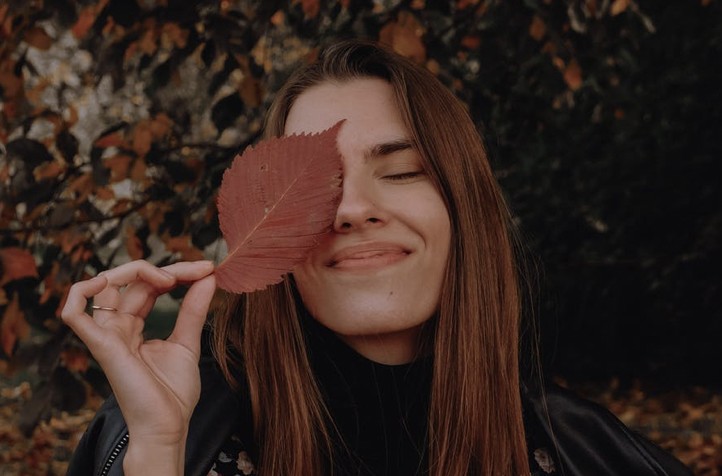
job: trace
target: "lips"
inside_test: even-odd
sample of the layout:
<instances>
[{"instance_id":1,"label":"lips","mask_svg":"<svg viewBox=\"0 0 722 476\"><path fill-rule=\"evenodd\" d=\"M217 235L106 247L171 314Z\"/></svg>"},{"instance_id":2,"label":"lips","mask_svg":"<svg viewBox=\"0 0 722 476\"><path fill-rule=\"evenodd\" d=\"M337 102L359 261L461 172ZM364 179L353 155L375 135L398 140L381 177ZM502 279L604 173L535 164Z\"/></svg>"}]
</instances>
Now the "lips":
<instances>
[{"instance_id":1,"label":"lips","mask_svg":"<svg viewBox=\"0 0 722 476\"><path fill-rule=\"evenodd\" d=\"M333 255L327 266L334 268L347 269L354 269L383 266L394 263L406 257L411 251L397 244L391 243L377 243L367 243L344 248Z\"/></svg>"}]
</instances>

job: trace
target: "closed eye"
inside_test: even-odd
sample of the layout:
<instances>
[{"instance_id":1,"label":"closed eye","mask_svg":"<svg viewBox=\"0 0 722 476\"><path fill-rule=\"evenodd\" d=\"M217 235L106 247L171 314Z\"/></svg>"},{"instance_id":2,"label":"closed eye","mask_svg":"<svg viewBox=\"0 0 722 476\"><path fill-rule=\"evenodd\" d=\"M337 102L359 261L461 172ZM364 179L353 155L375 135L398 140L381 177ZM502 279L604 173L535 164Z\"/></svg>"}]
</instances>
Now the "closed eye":
<instances>
[{"instance_id":1,"label":"closed eye","mask_svg":"<svg viewBox=\"0 0 722 476\"><path fill-rule=\"evenodd\" d=\"M418 170L419 171L408 172L397 174L387 175L382 178L392 181L404 181L414 179L424 175L424 171Z\"/></svg>"}]
</instances>

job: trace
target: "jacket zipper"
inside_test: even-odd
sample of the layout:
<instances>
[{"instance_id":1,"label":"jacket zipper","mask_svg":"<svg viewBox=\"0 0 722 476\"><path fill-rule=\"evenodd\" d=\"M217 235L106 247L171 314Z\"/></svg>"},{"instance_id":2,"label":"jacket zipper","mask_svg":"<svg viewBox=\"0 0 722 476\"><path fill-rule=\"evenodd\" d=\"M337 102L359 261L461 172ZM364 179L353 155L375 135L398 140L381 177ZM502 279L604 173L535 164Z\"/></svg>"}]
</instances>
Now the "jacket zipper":
<instances>
[{"instance_id":1,"label":"jacket zipper","mask_svg":"<svg viewBox=\"0 0 722 476\"><path fill-rule=\"evenodd\" d=\"M128 443L129 439L129 434L125 432L125 434L113 449L108 458L99 476L107 476L113 464L123 449Z\"/></svg>"}]
</instances>

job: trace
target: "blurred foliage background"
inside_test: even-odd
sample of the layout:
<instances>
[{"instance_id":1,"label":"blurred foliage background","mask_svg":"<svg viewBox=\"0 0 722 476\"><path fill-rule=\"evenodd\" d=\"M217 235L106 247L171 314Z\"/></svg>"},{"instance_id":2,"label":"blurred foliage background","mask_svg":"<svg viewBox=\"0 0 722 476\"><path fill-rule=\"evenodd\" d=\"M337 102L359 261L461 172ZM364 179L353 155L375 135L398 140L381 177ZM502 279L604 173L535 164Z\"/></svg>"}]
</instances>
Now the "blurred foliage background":
<instances>
[{"instance_id":1,"label":"blurred foliage background","mask_svg":"<svg viewBox=\"0 0 722 476\"><path fill-rule=\"evenodd\" d=\"M80 342L57 319L70 284L128 260L143 258L160 265L178 260L213 259L222 251L214 200L222 173L236 152L258 139L265 110L279 86L298 63L313 58L321 46L342 37L366 37L381 40L431 70L465 102L488 143L495 171L509 198L539 277L536 317L540 327L542 354L548 372L573 380L642 379L668 386L704 385L715 389L722 383L720 257L722 237L721 177L722 11L719 0L452 0L297 0L289 2L250 0L5 0L0 3L0 368L8 398L28 397L16 420L26 435L59 411L78 411L93 405L94 394L107 395L107 383Z\"/></svg>"}]
</instances>

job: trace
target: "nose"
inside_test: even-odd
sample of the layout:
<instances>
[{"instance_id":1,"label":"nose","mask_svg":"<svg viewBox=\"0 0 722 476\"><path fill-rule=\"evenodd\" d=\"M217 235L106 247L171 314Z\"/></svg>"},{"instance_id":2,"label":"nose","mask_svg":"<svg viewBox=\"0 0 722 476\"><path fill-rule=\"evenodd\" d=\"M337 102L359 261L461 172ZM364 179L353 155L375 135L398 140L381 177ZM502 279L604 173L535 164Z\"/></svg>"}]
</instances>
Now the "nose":
<instances>
[{"instance_id":1,"label":"nose","mask_svg":"<svg viewBox=\"0 0 722 476\"><path fill-rule=\"evenodd\" d=\"M341 233L346 233L367 228L382 226L387 220L379 202L379 198L374 191L374 185L358 178L344 176L342 188L342 196L336 214L334 225L334 231Z\"/></svg>"}]
</instances>

